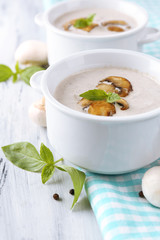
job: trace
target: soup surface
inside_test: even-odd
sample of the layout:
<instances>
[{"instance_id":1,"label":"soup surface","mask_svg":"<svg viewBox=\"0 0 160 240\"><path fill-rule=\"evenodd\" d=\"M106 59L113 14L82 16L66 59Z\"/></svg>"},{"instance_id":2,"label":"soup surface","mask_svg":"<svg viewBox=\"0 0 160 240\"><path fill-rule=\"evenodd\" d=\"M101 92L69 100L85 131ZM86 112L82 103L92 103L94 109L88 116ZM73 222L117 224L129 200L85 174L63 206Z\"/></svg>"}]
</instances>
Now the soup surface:
<instances>
[{"instance_id":1,"label":"soup surface","mask_svg":"<svg viewBox=\"0 0 160 240\"><path fill-rule=\"evenodd\" d=\"M111 9L92 8L90 9L83 9L71 12L69 12L57 18L53 23L53 25L62 30L65 30L64 25L72 20L83 18L87 18L89 16L93 14L95 14L93 21L94 24L98 24L90 31L89 32L79 28L74 27L74 25L70 24L67 30L67 31L78 34L89 35L111 35L117 34L124 31L128 31L133 28L135 28L137 24L135 20L131 17L125 14L115 10ZM109 21L115 21L113 22L107 22Z\"/></svg>"},{"instance_id":2,"label":"soup surface","mask_svg":"<svg viewBox=\"0 0 160 240\"><path fill-rule=\"evenodd\" d=\"M132 91L126 96L121 99L125 99L129 105L129 108L126 110L121 110L121 106L115 103L116 113L112 116L116 117L133 115L147 112L160 107L160 82L152 77L144 73L131 69L126 68L104 67L100 68L96 68L85 70L70 76L62 81L56 88L54 93L54 97L61 103L66 106L70 108L81 112L88 113L87 108L83 108L78 102L82 99L79 95L89 90L96 89L97 84L102 80L110 76L119 76L128 79L132 86Z\"/></svg>"}]
</instances>

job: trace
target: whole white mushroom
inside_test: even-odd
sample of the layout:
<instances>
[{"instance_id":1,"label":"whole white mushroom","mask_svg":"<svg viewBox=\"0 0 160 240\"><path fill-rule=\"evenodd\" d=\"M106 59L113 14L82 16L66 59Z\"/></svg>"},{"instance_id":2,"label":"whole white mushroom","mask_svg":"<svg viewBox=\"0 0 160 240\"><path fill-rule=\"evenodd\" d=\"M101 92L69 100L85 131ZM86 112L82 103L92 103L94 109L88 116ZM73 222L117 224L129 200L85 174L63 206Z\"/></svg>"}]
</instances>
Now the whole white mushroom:
<instances>
[{"instance_id":1,"label":"whole white mushroom","mask_svg":"<svg viewBox=\"0 0 160 240\"><path fill-rule=\"evenodd\" d=\"M43 97L42 99L32 104L29 109L29 116L32 121L36 124L43 127L46 127L46 118L45 103L45 98Z\"/></svg>"},{"instance_id":2,"label":"whole white mushroom","mask_svg":"<svg viewBox=\"0 0 160 240\"><path fill-rule=\"evenodd\" d=\"M160 207L160 166L155 166L148 170L144 175L142 179L142 190L145 197L151 204L157 207Z\"/></svg>"},{"instance_id":3,"label":"whole white mushroom","mask_svg":"<svg viewBox=\"0 0 160 240\"><path fill-rule=\"evenodd\" d=\"M48 64L47 47L45 43L40 41L34 40L27 40L29 41L24 41L24 42L20 44L15 53L15 60L19 62L21 64L25 64L38 65L43 66L41 65L46 65Z\"/></svg>"}]
</instances>

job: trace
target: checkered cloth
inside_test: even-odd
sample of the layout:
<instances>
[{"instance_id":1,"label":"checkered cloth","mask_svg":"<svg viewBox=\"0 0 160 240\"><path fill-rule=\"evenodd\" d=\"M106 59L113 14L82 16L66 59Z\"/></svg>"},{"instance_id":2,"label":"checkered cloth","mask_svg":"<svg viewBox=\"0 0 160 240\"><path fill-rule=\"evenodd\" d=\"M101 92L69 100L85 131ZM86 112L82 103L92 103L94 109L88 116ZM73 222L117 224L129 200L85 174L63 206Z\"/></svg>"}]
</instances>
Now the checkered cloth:
<instances>
[{"instance_id":1,"label":"checkered cloth","mask_svg":"<svg viewBox=\"0 0 160 240\"><path fill-rule=\"evenodd\" d=\"M146 170L151 167L156 165L160 165L160 160L158 160L153 164L152 164L146 168L141 169L135 172L123 175L115 176L107 176L99 175L88 173L85 187L88 197L101 230L103 236L105 240L124 240L128 239L131 240L135 239L146 240L150 240L155 239L160 240L160 209L156 208L148 203L145 199L140 198L138 194L141 190L141 180ZM148 11L149 15L149 26L156 27L160 28L160 0L128 0L128 1L137 3L143 7ZM160 58L160 41L144 45L144 52L154 56ZM58 0L44 0L45 4L45 9L49 7Z\"/></svg>"},{"instance_id":2,"label":"checkered cloth","mask_svg":"<svg viewBox=\"0 0 160 240\"><path fill-rule=\"evenodd\" d=\"M136 239L145 240L160 239L160 209L157 208L149 204L146 199L138 197L141 190L141 180L145 172L150 168L154 166L160 165L160 160L157 160L156 162L150 165L145 168L138 170L132 173L115 176L106 176L88 173L85 187L87 195L101 230L103 236L105 240L124 240L128 239L131 240Z\"/></svg>"}]
</instances>

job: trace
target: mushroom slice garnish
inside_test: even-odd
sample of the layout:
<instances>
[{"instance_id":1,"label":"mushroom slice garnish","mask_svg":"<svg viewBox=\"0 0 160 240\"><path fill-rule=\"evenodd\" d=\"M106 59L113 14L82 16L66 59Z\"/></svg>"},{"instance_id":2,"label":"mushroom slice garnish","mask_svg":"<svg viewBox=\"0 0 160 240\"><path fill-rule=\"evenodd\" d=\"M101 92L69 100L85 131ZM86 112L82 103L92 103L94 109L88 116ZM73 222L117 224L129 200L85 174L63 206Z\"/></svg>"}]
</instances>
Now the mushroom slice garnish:
<instances>
[{"instance_id":1,"label":"mushroom slice garnish","mask_svg":"<svg viewBox=\"0 0 160 240\"><path fill-rule=\"evenodd\" d=\"M101 83L96 86L99 90L100 89L106 91L108 94L110 92L119 94L119 93L122 91L117 88L114 88L116 87L112 84L109 84Z\"/></svg>"},{"instance_id":2,"label":"mushroom slice garnish","mask_svg":"<svg viewBox=\"0 0 160 240\"><path fill-rule=\"evenodd\" d=\"M111 83L116 87L120 89L120 93L118 93L120 97L124 97L128 95L130 91L134 90L132 88L132 87L131 83L125 78L117 76L111 76L107 77L107 78L100 81L100 82L104 82L106 81Z\"/></svg>"},{"instance_id":3,"label":"mushroom slice garnish","mask_svg":"<svg viewBox=\"0 0 160 240\"><path fill-rule=\"evenodd\" d=\"M63 25L64 30L67 31L69 30L71 26L75 26L74 25L78 19L73 19L75 20L72 20L68 22ZM98 26L98 24L93 23L90 25L85 27L81 27L77 28L80 29L84 31L89 32L94 28Z\"/></svg>"},{"instance_id":4,"label":"mushroom slice garnish","mask_svg":"<svg viewBox=\"0 0 160 240\"><path fill-rule=\"evenodd\" d=\"M87 99L83 98L82 98L78 103L84 108L88 107L88 106L93 102Z\"/></svg>"},{"instance_id":5,"label":"mushroom slice garnish","mask_svg":"<svg viewBox=\"0 0 160 240\"><path fill-rule=\"evenodd\" d=\"M131 27L126 21L122 20L112 20L103 22L102 23L101 25L103 26L107 26L107 29L110 31L119 32L123 32L131 28Z\"/></svg>"},{"instance_id":6,"label":"mushroom slice garnish","mask_svg":"<svg viewBox=\"0 0 160 240\"><path fill-rule=\"evenodd\" d=\"M116 26L109 26L106 28L110 31L119 32L124 32L125 31L122 27Z\"/></svg>"},{"instance_id":7,"label":"mushroom slice garnish","mask_svg":"<svg viewBox=\"0 0 160 240\"><path fill-rule=\"evenodd\" d=\"M98 24L92 23L92 24L88 26L83 28L78 28L84 31L90 32L91 30L98 26Z\"/></svg>"},{"instance_id":8,"label":"mushroom slice garnish","mask_svg":"<svg viewBox=\"0 0 160 240\"><path fill-rule=\"evenodd\" d=\"M111 21L106 21L102 23L102 26L113 25L117 25L128 26L128 23L122 20L109 20Z\"/></svg>"},{"instance_id":9,"label":"mushroom slice garnish","mask_svg":"<svg viewBox=\"0 0 160 240\"><path fill-rule=\"evenodd\" d=\"M66 22L63 26L64 30L67 31L68 31L70 27L74 25L76 21L76 19L74 20L70 20L72 21Z\"/></svg>"},{"instance_id":10,"label":"mushroom slice garnish","mask_svg":"<svg viewBox=\"0 0 160 240\"><path fill-rule=\"evenodd\" d=\"M116 103L117 103L121 106L121 110L127 110L129 107L129 105L127 101L121 98L122 99L117 100Z\"/></svg>"},{"instance_id":11,"label":"mushroom slice garnish","mask_svg":"<svg viewBox=\"0 0 160 240\"><path fill-rule=\"evenodd\" d=\"M90 105L88 111L89 114L97 115L102 116L111 116L116 113L116 110L114 104L109 103L105 101L93 101Z\"/></svg>"}]
</instances>

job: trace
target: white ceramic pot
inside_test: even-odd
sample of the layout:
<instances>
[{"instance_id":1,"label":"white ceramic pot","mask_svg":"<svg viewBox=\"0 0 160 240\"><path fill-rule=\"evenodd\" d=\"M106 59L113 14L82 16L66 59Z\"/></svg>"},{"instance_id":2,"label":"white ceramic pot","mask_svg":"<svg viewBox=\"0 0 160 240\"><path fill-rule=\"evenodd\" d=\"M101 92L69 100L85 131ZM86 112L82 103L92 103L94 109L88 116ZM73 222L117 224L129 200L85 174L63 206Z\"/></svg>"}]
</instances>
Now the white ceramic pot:
<instances>
[{"instance_id":1,"label":"white ceramic pot","mask_svg":"<svg viewBox=\"0 0 160 240\"><path fill-rule=\"evenodd\" d=\"M68 1L56 4L51 8L47 12L38 14L35 18L36 22L40 25L45 27L47 31L47 37L48 53L49 63L51 64L60 59L74 53L85 50L94 49L116 48L117 49L141 50L143 44L147 43L152 42L160 38L160 31L154 28L147 28L148 19L148 15L146 11L142 8L136 4L124 1L118 0L77 0L75 1ZM137 23L137 27L134 28L129 31L108 36L93 36L80 35L61 30L57 28L53 25L54 20L58 17L68 12L89 7L96 8L111 8L122 12L129 15L135 19Z\"/></svg>"},{"instance_id":2,"label":"white ceramic pot","mask_svg":"<svg viewBox=\"0 0 160 240\"><path fill-rule=\"evenodd\" d=\"M117 174L124 173L138 169L156 160L160 155L160 108L154 110L149 112L133 116L119 117L106 117L87 114L73 110L59 103L53 96L56 86L65 78L79 71L94 67L107 66L123 67L135 69L147 73L160 80L160 61L154 58L138 52L123 50L92 50L78 53L57 62L50 67L45 71L36 73L31 79L31 87L41 89L46 99L46 107L47 127L48 137L53 148L67 160L76 165L94 172L108 174ZM144 87L141 91L145 91L145 82Z\"/></svg>"}]
</instances>

